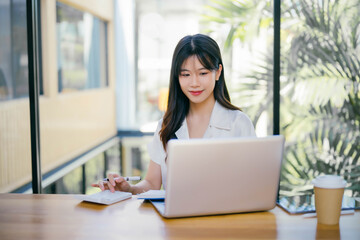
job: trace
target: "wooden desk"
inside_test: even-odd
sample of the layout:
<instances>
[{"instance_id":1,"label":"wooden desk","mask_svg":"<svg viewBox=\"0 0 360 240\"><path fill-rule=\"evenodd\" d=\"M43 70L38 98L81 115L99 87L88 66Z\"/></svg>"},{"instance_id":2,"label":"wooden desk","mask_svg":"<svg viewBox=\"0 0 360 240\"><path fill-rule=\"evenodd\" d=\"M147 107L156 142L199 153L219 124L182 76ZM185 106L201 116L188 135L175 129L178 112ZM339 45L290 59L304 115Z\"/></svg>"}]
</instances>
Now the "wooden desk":
<instances>
[{"instance_id":1,"label":"wooden desk","mask_svg":"<svg viewBox=\"0 0 360 240\"><path fill-rule=\"evenodd\" d=\"M269 212L265 212L199 217L175 219L163 219L150 204L134 198L108 206L97 205L83 202L74 198L74 195L50 195L0 194L0 240L15 239L64 239L184 239L341 239L360 239L360 212L356 210L355 214L341 216L340 224L336 226L317 225L317 218L304 218L300 215L290 215L277 207Z\"/></svg>"}]
</instances>

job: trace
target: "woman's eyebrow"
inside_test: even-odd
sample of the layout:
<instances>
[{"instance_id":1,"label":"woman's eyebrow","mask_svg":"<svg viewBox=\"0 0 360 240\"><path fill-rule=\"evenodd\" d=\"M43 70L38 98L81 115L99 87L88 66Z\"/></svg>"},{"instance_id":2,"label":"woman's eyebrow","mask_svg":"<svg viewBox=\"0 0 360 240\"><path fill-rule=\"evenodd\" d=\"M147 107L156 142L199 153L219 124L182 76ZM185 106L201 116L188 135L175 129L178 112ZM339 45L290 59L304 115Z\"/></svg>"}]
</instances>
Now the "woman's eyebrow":
<instances>
[{"instance_id":1,"label":"woman's eyebrow","mask_svg":"<svg viewBox=\"0 0 360 240\"><path fill-rule=\"evenodd\" d=\"M199 71L202 70L209 70L207 68L203 67L201 68L196 69ZM191 70L185 69L180 69L180 72L185 71L189 71Z\"/></svg>"}]
</instances>

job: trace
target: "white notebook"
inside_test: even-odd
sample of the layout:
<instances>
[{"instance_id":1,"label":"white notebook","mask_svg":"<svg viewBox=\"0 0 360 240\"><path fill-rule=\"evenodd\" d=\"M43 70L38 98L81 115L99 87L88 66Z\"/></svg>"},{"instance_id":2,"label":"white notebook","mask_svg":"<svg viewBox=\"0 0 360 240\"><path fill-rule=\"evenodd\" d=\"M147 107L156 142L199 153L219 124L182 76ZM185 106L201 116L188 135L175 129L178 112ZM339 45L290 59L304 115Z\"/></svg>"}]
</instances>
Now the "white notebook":
<instances>
[{"instance_id":1,"label":"white notebook","mask_svg":"<svg viewBox=\"0 0 360 240\"><path fill-rule=\"evenodd\" d=\"M106 190L104 191L89 195L81 195L75 196L79 199L84 201L96 203L100 204L109 205L123 200L128 199L132 197L132 194L128 192L124 192L116 191L113 193L109 190Z\"/></svg>"},{"instance_id":2,"label":"white notebook","mask_svg":"<svg viewBox=\"0 0 360 240\"><path fill-rule=\"evenodd\" d=\"M165 199L165 190L150 190L148 191L137 195L138 200L139 199L152 200L158 200Z\"/></svg>"}]
</instances>

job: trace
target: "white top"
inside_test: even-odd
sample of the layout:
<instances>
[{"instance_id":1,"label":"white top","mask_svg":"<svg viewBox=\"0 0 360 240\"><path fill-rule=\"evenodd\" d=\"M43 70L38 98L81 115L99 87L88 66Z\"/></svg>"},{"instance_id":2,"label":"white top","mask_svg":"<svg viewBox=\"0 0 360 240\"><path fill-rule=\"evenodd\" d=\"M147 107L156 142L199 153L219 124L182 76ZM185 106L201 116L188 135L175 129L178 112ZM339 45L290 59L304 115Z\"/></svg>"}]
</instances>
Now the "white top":
<instances>
[{"instance_id":1,"label":"white top","mask_svg":"<svg viewBox=\"0 0 360 240\"><path fill-rule=\"evenodd\" d=\"M238 110L231 110L224 107L216 101L211 115L209 125L207 129L204 134L203 138L222 138L239 137L256 136L253 124L249 118L246 114ZM166 178L167 168L165 160L167 156L160 139L159 132L161 128L162 122L162 118L159 122L152 141L148 145L148 150L151 160L156 163L160 165L161 169L162 179L163 188L166 189ZM176 132L175 134L178 139L189 139L189 135L187 125L186 118L185 118L180 128Z\"/></svg>"}]
</instances>

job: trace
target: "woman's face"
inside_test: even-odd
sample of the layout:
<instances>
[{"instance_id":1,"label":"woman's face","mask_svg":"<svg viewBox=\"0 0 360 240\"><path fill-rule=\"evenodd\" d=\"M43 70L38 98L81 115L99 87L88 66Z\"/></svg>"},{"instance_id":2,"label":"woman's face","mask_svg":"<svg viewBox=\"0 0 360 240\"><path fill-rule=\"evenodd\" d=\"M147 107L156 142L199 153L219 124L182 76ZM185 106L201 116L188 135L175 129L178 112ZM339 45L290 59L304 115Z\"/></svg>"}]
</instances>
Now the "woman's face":
<instances>
[{"instance_id":1,"label":"woman's face","mask_svg":"<svg viewBox=\"0 0 360 240\"><path fill-rule=\"evenodd\" d=\"M187 97L191 103L203 103L210 100L214 100L213 90L214 90L216 80L218 80L220 76L222 68L221 63L218 70L208 70L201 64L196 55L193 55L186 59L182 65L180 70L179 81L181 88L183 92Z\"/></svg>"}]
</instances>

